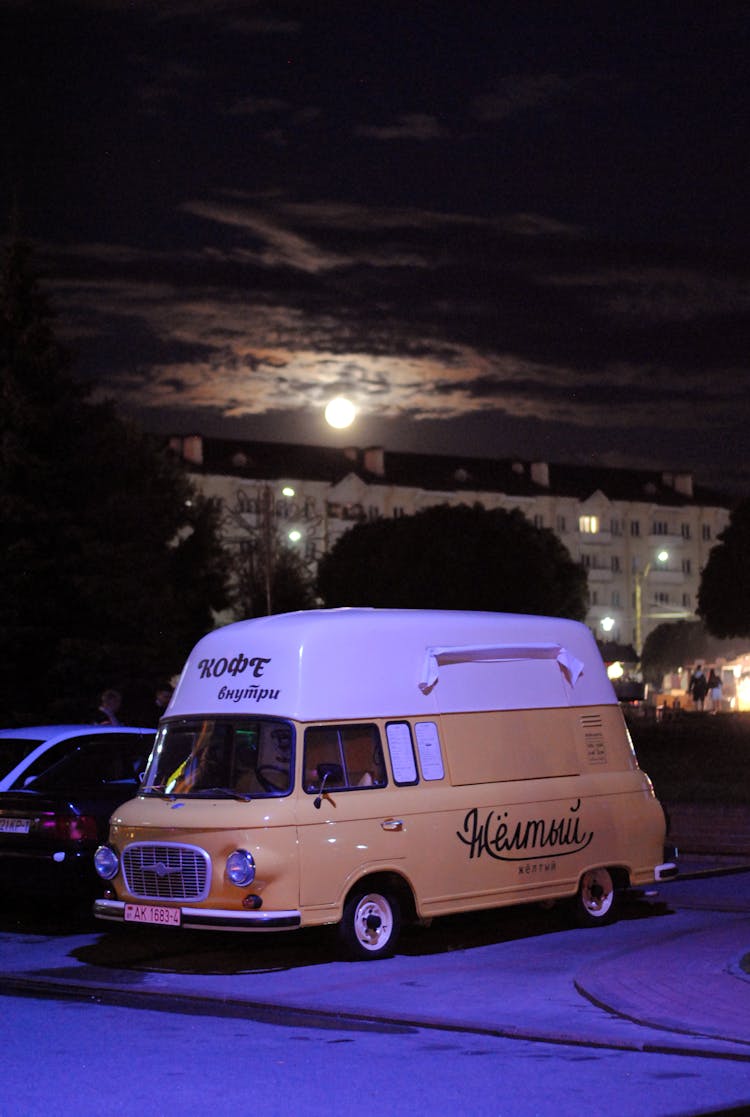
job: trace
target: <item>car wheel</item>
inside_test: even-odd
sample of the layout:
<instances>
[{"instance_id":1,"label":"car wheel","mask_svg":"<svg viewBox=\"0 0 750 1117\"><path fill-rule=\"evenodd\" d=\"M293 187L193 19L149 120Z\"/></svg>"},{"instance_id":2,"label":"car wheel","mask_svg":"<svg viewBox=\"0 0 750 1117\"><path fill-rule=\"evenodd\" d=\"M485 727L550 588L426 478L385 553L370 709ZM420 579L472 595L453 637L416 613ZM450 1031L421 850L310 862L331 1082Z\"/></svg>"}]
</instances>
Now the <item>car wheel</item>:
<instances>
[{"instance_id":1,"label":"car wheel","mask_svg":"<svg viewBox=\"0 0 750 1117\"><path fill-rule=\"evenodd\" d=\"M400 932L401 918L398 901L391 892L380 892L361 887L351 894L345 905L339 929L339 937L349 957L358 960L371 960L390 956L393 952Z\"/></svg>"},{"instance_id":2,"label":"car wheel","mask_svg":"<svg viewBox=\"0 0 750 1117\"><path fill-rule=\"evenodd\" d=\"M582 926L599 926L611 923L616 918L619 898L610 871L602 867L586 871L581 879L576 900L576 921Z\"/></svg>"}]
</instances>

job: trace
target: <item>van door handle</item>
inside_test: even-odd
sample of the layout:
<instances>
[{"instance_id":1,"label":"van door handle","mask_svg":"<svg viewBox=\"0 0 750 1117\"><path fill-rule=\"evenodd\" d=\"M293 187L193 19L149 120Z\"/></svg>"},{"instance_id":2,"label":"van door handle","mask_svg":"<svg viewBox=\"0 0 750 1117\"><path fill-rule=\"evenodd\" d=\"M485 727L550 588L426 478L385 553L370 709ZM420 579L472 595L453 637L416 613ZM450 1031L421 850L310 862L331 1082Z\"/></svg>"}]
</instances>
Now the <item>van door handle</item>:
<instances>
[{"instance_id":1,"label":"van door handle","mask_svg":"<svg viewBox=\"0 0 750 1117\"><path fill-rule=\"evenodd\" d=\"M395 818L390 818L382 821L380 826L387 831L402 831L404 826L403 820Z\"/></svg>"}]
</instances>

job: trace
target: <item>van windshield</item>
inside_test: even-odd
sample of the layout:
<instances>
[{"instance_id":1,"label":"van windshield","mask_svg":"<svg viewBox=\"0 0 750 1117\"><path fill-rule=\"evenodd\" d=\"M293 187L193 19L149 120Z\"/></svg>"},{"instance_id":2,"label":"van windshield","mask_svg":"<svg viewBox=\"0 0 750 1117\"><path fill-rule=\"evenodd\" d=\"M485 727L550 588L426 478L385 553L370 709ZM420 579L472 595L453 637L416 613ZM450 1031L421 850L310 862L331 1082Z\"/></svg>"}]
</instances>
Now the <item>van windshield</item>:
<instances>
[{"instance_id":1,"label":"van windshield","mask_svg":"<svg viewBox=\"0 0 750 1117\"><path fill-rule=\"evenodd\" d=\"M253 799L288 794L292 787L294 730L288 722L268 718L195 718L168 722L160 728L140 793L184 797Z\"/></svg>"}]
</instances>

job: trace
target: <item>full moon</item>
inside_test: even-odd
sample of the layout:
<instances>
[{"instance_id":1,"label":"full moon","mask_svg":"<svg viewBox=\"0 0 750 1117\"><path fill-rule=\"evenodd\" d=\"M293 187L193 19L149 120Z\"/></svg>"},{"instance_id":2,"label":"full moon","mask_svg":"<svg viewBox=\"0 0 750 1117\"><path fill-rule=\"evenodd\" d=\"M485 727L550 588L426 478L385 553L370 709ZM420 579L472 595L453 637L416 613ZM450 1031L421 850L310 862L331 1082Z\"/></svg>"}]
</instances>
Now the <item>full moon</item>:
<instances>
[{"instance_id":1,"label":"full moon","mask_svg":"<svg viewBox=\"0 0 750 1117\"><path fill-rule=\"evenodd\" d=\"M325 418L329 425L337 429L343 429L351 425L356 415L356 409L353 403L349 400L343 397L336 397L329 402L325 409Z\"/></svg>"}]
</instances>

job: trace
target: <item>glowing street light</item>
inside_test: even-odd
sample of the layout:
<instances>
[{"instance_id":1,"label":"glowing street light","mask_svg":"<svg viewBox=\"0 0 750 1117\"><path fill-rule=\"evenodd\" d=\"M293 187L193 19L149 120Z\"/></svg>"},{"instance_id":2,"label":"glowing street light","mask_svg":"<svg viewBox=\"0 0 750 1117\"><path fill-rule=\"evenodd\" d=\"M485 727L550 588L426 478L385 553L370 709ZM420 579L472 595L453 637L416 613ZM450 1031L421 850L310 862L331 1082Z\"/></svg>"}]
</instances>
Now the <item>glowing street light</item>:
<instances>
[{"instance_id":1,"label":"glowing street light","mask_svg":"<svg viewBox=\"0 0 750 1117\"><path fill-rule=\"evenodd\" d=\"M345 429L351 425L356 415L356 409L353 403L345 397L336 397L329 402L326 407L324 412L326 420L330 426L336 429Z\"/></svg>"},{"instance_id":2,"label":"glowing street light","mask_svg":"<svg viewBox=\"0 0 750 1117\"><path fill-rule=\"evenodd\" d=\"M669 555L668 551L662 550L657 553L654 560L649 560L641 574L640 570L635 572L635 634L636 650L640 656L642 650L642 593L643 585L649 574L655 561L662 565L667 562Z\"/></svg>"},{"instance_id":3,"label":"glowing street light","mask_svg":"<svg viewBox=\"0 0 750 1117\"><path fill-rule=\"evenodd\" d=\"M611 632L615 625L615 619L610 616L605 616L600 623L603 630L607 633Z\"/></svg>"}]
</instances>

